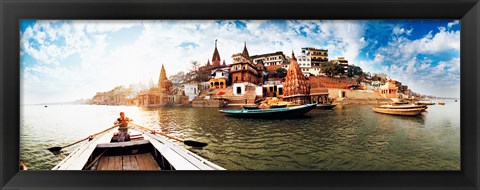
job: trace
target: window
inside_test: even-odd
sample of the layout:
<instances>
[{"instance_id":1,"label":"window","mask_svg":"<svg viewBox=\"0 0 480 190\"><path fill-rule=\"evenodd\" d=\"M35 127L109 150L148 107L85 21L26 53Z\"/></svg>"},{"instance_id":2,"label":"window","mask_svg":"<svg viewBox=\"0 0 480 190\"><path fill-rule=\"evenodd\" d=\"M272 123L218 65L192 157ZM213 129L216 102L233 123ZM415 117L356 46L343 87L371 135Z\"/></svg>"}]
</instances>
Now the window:
<instances>
[{"instance_id":1,"label":"window","mask_svg":"<svg viewBox=\"0 0 480 190\"><path fill-rule=\"evenodd\" d=\"M236 90L236 94L241 94L241 87L237 87Z\"/></svg>"}]
</instances>

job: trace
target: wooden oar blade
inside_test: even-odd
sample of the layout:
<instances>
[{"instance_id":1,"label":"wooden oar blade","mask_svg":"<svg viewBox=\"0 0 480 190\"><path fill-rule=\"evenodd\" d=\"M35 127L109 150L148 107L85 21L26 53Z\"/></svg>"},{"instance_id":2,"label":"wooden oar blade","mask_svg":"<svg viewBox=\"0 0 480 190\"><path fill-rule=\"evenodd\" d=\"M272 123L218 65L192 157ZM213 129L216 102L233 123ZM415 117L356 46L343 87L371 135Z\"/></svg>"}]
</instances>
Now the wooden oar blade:
<instances>
[{"instance_id":1,"label":"wooden oar blade","mask_svg":"<svg viewBox=\"0 0 480 190\"><path fill-rule=\"evenodd\" d=\"M51 152L56 153L54 152L58 152L63 149L62 148L62 147L53 147L46 149L49 150Z\"/></svg>"},{"instance_id":2,"label":"wooden oar blade","mask_svg":"<svg viewBox=\"0 0 480 190\"><path fill-rule=\"evenodd\" d=\"M185 145L195 147L204 147L208 145L207 143L195 141L189 140L185 140L184 143Z\"/></svg>"}]
</instances>

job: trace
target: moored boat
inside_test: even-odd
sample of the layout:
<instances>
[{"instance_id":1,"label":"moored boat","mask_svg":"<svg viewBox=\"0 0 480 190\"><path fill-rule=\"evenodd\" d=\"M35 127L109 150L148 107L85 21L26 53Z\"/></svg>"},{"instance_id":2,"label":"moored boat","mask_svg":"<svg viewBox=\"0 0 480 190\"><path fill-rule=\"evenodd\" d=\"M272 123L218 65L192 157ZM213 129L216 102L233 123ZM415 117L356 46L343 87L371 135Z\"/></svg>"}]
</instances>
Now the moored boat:
<instances>
[{"instance_id":1,"label":"moored boat","mask_svg":"<svg viewBox=\"0 0 480 190\"><path fill-rule=\"evenodd\" d=\"M430 101L418 101L414 104L421 105L435 105L435 103Z\"/></svg>"},{"instance_id":2,"label":"moored boat","mask_svg":"<svg viewBox=\"0 0 480 190\"><path fill-rule=\"evenodd\" d=\"M378 107L374 107L376 108L372 108L373 111L379 113L389 114L394 115L413 116L421 114L425 109L423 108L418 108L400 109L384 108Z\"/></svg>"},{"instance_id":3,"label":"moored boat","mask_svg":"<svg viewBox=\"0 0 480 190\"><path fill-rule=\"evenodd\" d=\"M445 102L438 102L439 105L445 105Z\"/></svg>"},{"instance_id":4,"label":"moored boat","mask_svg":"<svg viewBox=\"0 0 480 190\"><path fill-rule=\"evenodd\" d=\"M410 109L421 108L426 109L429 107L425 105L381 105L377 107L380 107L378 108L391 109Z\"/></svg>"},{"instance_id":5,"label":"moored boat","mask_svg":"<svg viewBox=\"0 0 480 190\"><path fill-rule=\"evenodd\" d=\"M247 110L259 109L260 108L256 105L246 105L242 107Z\"/></svg>"},{"instance_id":6,"label":"moored boat","mask_svg":"<svg viewBox=\"0 0 480 190\"><path fill-rule=\"evenodd\" d=\"M225 169L195 154L190 151L171 142L165 137L154 134L149 131L134 127L129 127L130 137L131 141L119 142L112 142L112 138L117 128L110 129L104 133L97 136L79 147L63 160L55 166L52 170L223 170Z\"/></svg>"},{"instance_id":7,"label":"moored boat","mask_svg":"<svg viewBox=\"0 0 480 190\"><path fill-rule=\"evenodd\" d=\"M297 106L288 107L280 108L260 109L244 110L219 110L219 112L223 113L228 116L236 117L257 118L276 118L295 117L303 115L315 108L317 104L313 104L309 104Z\"/></svg>"},{"instance_id":8,"label":"moored boat","mask_svg":"<svg viewBox=\"0 0 480 190\"><path fill-rule=\"evenodd\" d=\"M272 104L274 105L270 105L270 109L275 108L284 108L288 106L285 104Z\"/></svg>"},{"instance_id":9,"label":"moored boat","mask_svg":"<svg viewBox=\"0 0 480 190\"><path fill-rule=\"evenodd\" d=\"M325 103L327 104L317 104L316 108L319 109L332 109L337 105L335 104Z\"/></svg>"}]
</instances>

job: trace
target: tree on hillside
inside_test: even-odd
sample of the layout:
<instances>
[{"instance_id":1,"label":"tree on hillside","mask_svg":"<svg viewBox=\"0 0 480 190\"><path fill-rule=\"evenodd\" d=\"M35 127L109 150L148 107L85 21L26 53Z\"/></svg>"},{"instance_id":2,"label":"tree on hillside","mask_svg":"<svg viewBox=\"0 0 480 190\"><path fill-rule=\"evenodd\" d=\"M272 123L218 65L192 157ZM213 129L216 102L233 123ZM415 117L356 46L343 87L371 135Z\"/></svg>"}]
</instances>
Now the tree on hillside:
<instances>
[{"instance_id":1,"label":"tree on hillside","mask_svg":"<svg viewBox=\"0 0 480 190\"><path fill-rule=\"evenodd\" d=\"M184 77L186 76L184 72L182 71L179 72L175 74L170 76L169 78L172 83L177 84L184 82L186 78Z\"/></svg>"},{"instance_id":2,"label":"tree on hillside","mask_svg":"<svg viewBox=\"0 0 480 190\"><path fill-rule=\"evenodd\" d=\"M349 65L348 67L347 74L348 77L359 76L363 74L363 72L361 68L357 66L353 65Z\"/></svg>"},{"instance_id":3,"label":"tree on hillside","mask_svg":"<svg viewBox=\"0 0 480 190\"><path fill-rule=\"evenodd\" d=\"M276 69L276 74L278 78L282 78L286 77L287 73L287 70L284 68L281 67Z\"/></svg>"},{"instance_id":4,"label":"tree on hillside","mask_svg":"<svg viewBox=\"0 0 480 190\"><path fill-rule=\"evenodd\" d=\"M321 64L322 68L322 72L326 74L326 75L331 77L332 76L339 75L343 73L343 67L330 61L329 61Z\"/></svg>"},{"instance_id":5,"label":"tree on hillside","mask_svg":"<svg viewBox=\"0 0 480 190\"><path fill-rule=\"evenodd\" d=\"M191 63L191 67L189 71L185 76L185 81L188 82L193 81L200 82L204 82L209 80L210 76L210 70L205 69L205 70L201 68L200 64L196 61L192 61Z\"/></svg>"}]
</instances>

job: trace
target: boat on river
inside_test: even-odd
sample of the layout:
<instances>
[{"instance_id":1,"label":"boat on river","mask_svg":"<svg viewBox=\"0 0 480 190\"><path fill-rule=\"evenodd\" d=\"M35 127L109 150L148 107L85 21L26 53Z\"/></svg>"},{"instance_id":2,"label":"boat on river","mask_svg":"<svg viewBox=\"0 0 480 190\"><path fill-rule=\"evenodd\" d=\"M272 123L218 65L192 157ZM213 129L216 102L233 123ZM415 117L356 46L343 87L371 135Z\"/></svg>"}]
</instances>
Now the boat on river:
<instances>
[{"instance_id":1,"label":"boat on river","mask_svg":"<svg viewBox=\"0 0 480 190\"><path fill-rule=\"evenodd\" d=\"M400 108L402 109L388 108L375 107L371 109L374 111L374 112L387 114L396 115L411 116L415 116L420 114L425 111L425 108L410 108L406 109Z\"/></svg>"},{"instance_id":2,"label":"boat on river","mask_svg":"<svg viewBox=\"0 0 480 190\"><path fill-rule=\"evenodd\" d=\"M233 110L219 110L219 112L223 113L228 116L236 117L255 118L278 118L293 117L297 117L305 114L315 108L317 104L315 103L313 104L309 104L296 106L279 108L259 109L255 109Z\"/></svg>"},{"instance_id":3,"label":"boat on river","mask_svg":"<svg viewBox=\"0 0 480 190\"><path fill-rule=\"evenodd\" d=\"M91 140L86 142L75 150L63 160L55 166L52 170L225 170L225 169L201 157L190 151L171 142L165 137L140 128L129 125L130 141L120 142L112 142L115 132L117 132L117 128L113 128L102 134L96 136Z\"/></svg>"},{"instance_id":4,"label":"boat on river","mask_svg":"<svg viewBox=\"0 0 480 190\"><path fill-rule=\"evenodd\" d=\"M324 104L317 104L316 108L319 109L332 109L337 105L335 104L326 103Z\"/></svg>"},{"instance_id":5,"label":"boat on river","mask_svg":"<svg viewBox=\"0 0 480 190\"><path fill-rule=\"evenodd\" d=\"M242 107L245 109L248 110L261 109L257 106L259 105L246 105Z\"/></svg>"},{"instance_id":6,"label":"boat on river","mask_svg":"<svg viewBox=\"0 0 480 190\"><path fill-rule=\"evenodd\" d=\"M378 108L391 109L412 109L421 108L426 110L429 107L426 105L419 105L411 104L409 105L382 105L378 106Z\"/></svg>"},{"instance_id":7,"label":"boat on river","mask_svg":"<svg viewBox=\"0 0 480 190\"><path fill-rule=\"evenodd\" d=\"M428 101L418 101L414 104L421 105L435 105L435 103L427 100Z\"/></svg>"}]
</instances>

